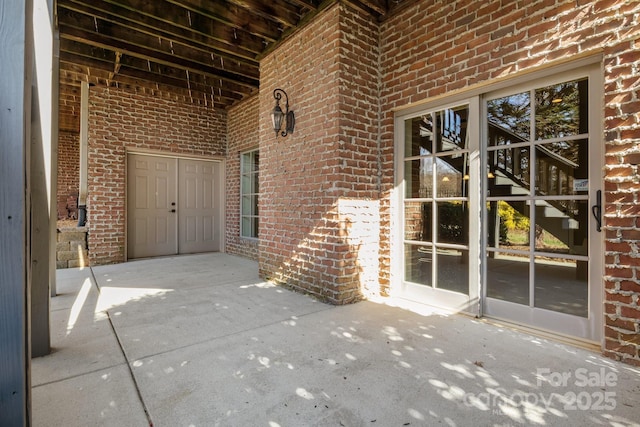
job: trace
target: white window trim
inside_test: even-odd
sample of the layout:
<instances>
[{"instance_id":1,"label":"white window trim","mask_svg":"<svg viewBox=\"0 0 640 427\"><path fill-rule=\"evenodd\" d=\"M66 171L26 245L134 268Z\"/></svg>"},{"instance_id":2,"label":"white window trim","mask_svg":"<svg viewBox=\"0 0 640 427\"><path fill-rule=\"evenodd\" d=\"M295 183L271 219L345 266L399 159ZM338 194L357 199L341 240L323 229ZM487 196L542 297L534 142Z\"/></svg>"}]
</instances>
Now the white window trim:
<instances>
[{"instance_id":1,"label":"white window trim","mask_svg":"<svg viewBox=\"0 0 640 427\"><path fill-rule=\"evenodd\" d=\"M241 239L252 240L256 241L259 240L259 215L243 215L243 198L244 194L242 185L243 177L247 174L252 174L254 173L259 175L260 168L258 164L258 170L255 172L251 171L247 172L245 171L244 158L245 155L249 155L253 153L259 153L259 148L248 150L240 153L240 169L239 198L239 236ZM243 234L243 217L255 217L258 222L258 236L248 236ZM249 194L256 196L256 206L259 202L259 196L260 192L258 187L258 192Z\"/></svg>"}]
</instances>

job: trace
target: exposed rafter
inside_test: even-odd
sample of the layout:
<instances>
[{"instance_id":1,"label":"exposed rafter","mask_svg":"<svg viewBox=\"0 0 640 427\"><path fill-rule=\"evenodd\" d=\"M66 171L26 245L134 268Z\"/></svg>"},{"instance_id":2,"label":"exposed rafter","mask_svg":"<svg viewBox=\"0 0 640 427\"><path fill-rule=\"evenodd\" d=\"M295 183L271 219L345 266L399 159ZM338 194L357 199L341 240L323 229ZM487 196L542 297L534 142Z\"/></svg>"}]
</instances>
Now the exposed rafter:
<instances>
[{"instance_id":1,"label":"exposed rafter","mask_svg":"<svg viewBox=\"0 0 640 427\"><path fill-rule=\"evenodd\" d=\"M76 125L80 82L84 81L96 85L130 88L134 90L219 108L226 108L256 92L259 84L259 62L262 57L322 10L339 0L124 0L56 0L56 13L60 39L60 111L62 128L73 129ZM413 0L343 0L356 5L380 19L399 4Z\"/></svg>"}]
</instances>

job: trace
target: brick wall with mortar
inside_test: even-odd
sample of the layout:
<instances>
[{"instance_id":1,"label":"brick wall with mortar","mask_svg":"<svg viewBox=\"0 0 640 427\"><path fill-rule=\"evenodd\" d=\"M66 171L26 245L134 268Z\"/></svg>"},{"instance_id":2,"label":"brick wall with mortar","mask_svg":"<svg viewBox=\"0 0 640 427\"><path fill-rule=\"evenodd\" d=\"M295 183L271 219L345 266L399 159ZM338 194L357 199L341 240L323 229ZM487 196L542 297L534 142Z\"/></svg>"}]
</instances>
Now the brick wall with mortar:
<instances>
[{"instance_id":1,"label":"brick wall with mortar","mask_svg":"<svg viewBox=\"0 0 640 427\"><path fill-rule=\"evenodd\" d=\"M77 203L79 184L79 132L60 131L58 141L58 166L57 189L57 211L58 219L77 218Z\"/></svg>"},{"instance_id":2,"label":"brick wall with mortar","mask_svg":"<svg viewBox=\"0 0 640 427\"><path fill-rule=\"evenodd\" d=\"M635 38L606 46L604 63L605 75L605 183L604 189L605 207L604 219L605 241L605 354L640 367L640 33Z\"/></svg>"},{"instance_id":3,"label":"brick wall with mortar","mask_svg":"<svg viewBox=\"0 0 640 427\"><path fill-rule=\"evenodd\" d=\"M226 148L226 112L207 107L156 96L151 93L129 91L117 88L104 88L96 86L91 88L89 99L88 186L88 198L87 202L89 234L88 240L90 263L94 265L123 262L125 257L125 158L127 149L139 149L154 150L175 154L205 156L224 156Z\"/></svg>"},{"instance_id":4,"label":"brick wall with mortar","mask_svg":"<svg viewBox=\"0 0 640 427\"><path fill-rule=\"evenodd\" d=\"M258 260L258 239L240 237L240 177L241 169L240 162L241 154L246 151L259 148L259 97L255 95L229 109L228 113L227 130L226 183L226 202L225 251L231 253Z\"/></svg>"},{"instance_id":5,"label":"brick wall with mortar","mask_svg":"<svg viewBox=\"0 0 640 427\"><path fill-rule=\"evenodd\" d=\"M640 270L639 266L640 227L638 204L640 200L640 180L638 173L640 150L640 80L639 73L640 3L616 0L592 1L543 0L526 2L514 2L513 7L505 10L503 1L493 0L485 2L452 1L447 3L428 1L419 2L382 23L380 33L381 109L384 113L381 120L381 159L382 171L381 224L388 224L391 214L390 196L393 186L393 109L499 78L505 77L559 60L589 53L604 53L606 166L605 171L605 206L604 228L606 235L605 286L605 354L640 366ZM381 284L388 284L390 227L381 227Z\"/></svg>"},{"instance_id":6,"label":"brick wall with mortar","mask_svg":"<svg viewBox=\"0 0 640 427\"><path fill-rule=\"evenodd\" d=\"M328 301L339 304L355 301L368 292L376 293L378 264L379 231L378 184L378 111L376 107L378 96L378 28L366 15L339 3L320 13L319 17L296 34L261 61L260 114L260 180L261 184L260 209L260 274L295 289L310 293ZM277 87L288 92L290 107L296 114L296 131L285 138L275 136L269 116L274 104L273 91Z\"/></svg>"}]
</instances>

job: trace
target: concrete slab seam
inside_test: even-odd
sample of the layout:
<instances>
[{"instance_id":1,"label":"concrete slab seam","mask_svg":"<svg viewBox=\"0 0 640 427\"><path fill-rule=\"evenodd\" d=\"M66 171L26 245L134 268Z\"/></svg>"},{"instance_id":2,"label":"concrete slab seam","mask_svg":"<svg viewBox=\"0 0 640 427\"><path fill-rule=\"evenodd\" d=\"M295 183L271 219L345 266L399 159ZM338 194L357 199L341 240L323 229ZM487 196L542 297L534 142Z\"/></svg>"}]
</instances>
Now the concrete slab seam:
<instances>
[{"instance_id":1,"label":"concrete slab seam","mask_svg":"<svg viewBox=\"0 0 640 427\"><path fill-rule=\"evenodd\" d=\"M144 411L145 415L150 427L154 425L152 420L147 406L145 402L141 393L139 385L134 374L130 363L123 346L120 338L115 328L109 313L108 310L104 310L111 329L115 337L121 352L123 356L128 370L131 378L133 382L136 393ZM93 268L89 267L91 274L92 281L96 288L99 295L100 293L100 288L93 270Z\"/></svg>"},{"instance_id":2,"label":"concrete slab seam","mask_svg":"<svg viewBox=\"0 0 640 427\"><path fill-rule=\"evenodd\" d=\"M187 345L177 347L156 353L149 354L136 359L136 360L140 360L152 357L160 356L191 347L198 346L208 342L212 342L248 332L257 330L279 324L291 318L291 317L281 319L270 323L261 325L257 327L249 328L224 335L218 336L213 338L191 343ZM321 310L294 316L300 318L319 313L336 308L336 306L330 306ZM126 359L130 362L134 362L135 360L130 361Z\"/></svg>"}]
</instances>

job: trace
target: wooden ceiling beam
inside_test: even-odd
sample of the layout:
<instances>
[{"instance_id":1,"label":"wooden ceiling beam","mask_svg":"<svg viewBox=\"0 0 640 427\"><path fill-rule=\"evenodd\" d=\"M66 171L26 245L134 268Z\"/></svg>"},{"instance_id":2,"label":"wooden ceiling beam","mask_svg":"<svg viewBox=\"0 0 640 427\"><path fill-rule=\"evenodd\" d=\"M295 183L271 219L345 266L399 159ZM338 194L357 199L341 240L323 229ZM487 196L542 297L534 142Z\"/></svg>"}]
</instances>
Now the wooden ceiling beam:
<instances>
[{"instance_id":1,"label":"wooden ceiling beam","mask_svg":"<svg viewBox=\"0 0 640 427\"><path fill-rule=\"evenodd\" d=\"M228 105L243 98L242 94L204 84L199 79L189 80L186 74L181 78L171 77L152 73L122 65L117 76L112 77L111 64L110 62L82 56L66 52L61 52L60 56L61 68L65 70L68 65L81 64L88 66L93 70L93 75L102 77L110 81L119 81L130 84L133 81L140 85L154 90L158 84L179 89L186 90L213 95L216 100Z\"/></svg>"},{"instance_id":2,"label":"wooden ceiling beam","mask_svg":"<svg viewBox=\"0 0 640 427\"><path fill-rule=\"evenodd\" d=\"M198 62L203 69L211 68L223 72L230 72L254 80L259 77L259 68L257 62L252 66L245 63L241 64L237 61L226 61L221 57L217 57L209 50L199 49L191 45L175 42L163 38L140 32L134 29L83 14L66 10L61 10L58 15L61 38L72 32L77 36L80 32L88 41L93 38L112 41L114 51L120 50L121 46L140 51L144 51L144 54L152 57L156 55L162 57L188 61L193 64Z\"/></svg>"},{"instance_id":3,"label":"wooden ceiling beam","mask_svg":"<svg viewBox=\"0 0 640 427\"><path fill-rule=\"evenodd\" d=\"M251 70L245 70L242 72L237 72L231 64L227 64L224 69L220 66L207 65L188 58L179 56L127 42L122 39L109 36L99 33L89 31L79 28L71 27L61 22L60 27L60 38L85 43L91 46L98 47L114 51L119 51L125 54L166 65L173 66L209 76L213 78L218 78L251 88L257 87L259 82L257 77L245 75ZM161 39L157 41L161 44Z\"/></svg>"},{"instance_id":4,"label":"wooden ceiling beam","mask_svg":"<svg viewBox=\"0 0 640 427\"><path fill-rule=\"evenodd\" d=\"M357 0L362 4L374 11L381 17L385 16L388 12L387 1L385 0Z\"/></svg>"},{"instance_id":5,"label":"wooden ceiling beam","mask_svg":"<svg viewBox=\"0 0 640 427\"><path fill-rule=\"evenodd\" d=\"M89 5L80 0L58 0L58 9L65 9L87 15L123 26L156 37L160 37L178 43L193 45L207 51L214 51L226 60L233 60L252 65L256 64L256 52L247 49L237 44L233 45L213 39L207 34L199 32L194 28L186 28L177 24L173 25L162 19L150 16L146 14L135 12L116 4L105 5L105 2L97 2Z\"/></svg>"},{"instance_id":6,"label":"wooden ceiling beam","mask_svg":"<svg viewBox=\"0 0 640 427\"><path fill-rule=\"evenodd\" d=\"M240 29L235 30L229 26L221 24L208 17L196 14L189 14L186 9L165 2L142 0L104 0L105 2L129 11L123 17L139 15L143 15L162 22L154 27L170 33L170 27L178 27L198 33L231 46L240 46L244 49L250 51L254 54L261 52L264 47L264 37L257 36ZM89 4L89 0L85 0L84 4Z\"/></svg>"},{"instance_id":7,"label":"wooden ceiling beam","mask_svg":"<svg viewBox=\"0 0 640 427\"><path fill-rule=\"evenodd\" d=\"M280 38L284 29L281 23L277 23L273 21L252 13L236 5L229 5L224 2L205 0L166 0L170 3L189 12L204 16L222 24L233 28L237 30L241 30L260 37L270 42L275 42Z\"/></svg>"},{"instance_id":8,"label":"wooden ceiling beam","mask_svg":"<svg viewBox=\"0 0 640 427\"><path fill-rule=\"evenodd\" d=\"M228 0L227 3L233 4L245 9L251 13L264 18L269 19L282 24L288 27L296 27L302 17L302 13L299 9L283 0L273 0L269 1L257 0Z\"/></svg>"},{"instance_id":9,"label":"wooden ceiling beam","mask_svg":"<svg viewBox=\"0 0 640 427\"><path fill-rule=\"evenodd\" d=\"M148 73L148 80L160 79L164 76L171 78L186 80L187 76L193 81L204 86L209 86L214 88L218 92L224 92L225 96L236 99L240 99L253 91L252 89L223 80L219 78L212 78L196 72L187 73L184 69L174 67L127 55L122 55L119 61L121 70L123 66L141 73ZM93 66L106 67L102 64L113 64L117 54L109 50L97 47L87 45L83 43L64 39L60 40L60 49L61 55L67 53L76 58L85 58L77 63L89 67ZM94 63L86 62L95 58L101 62ZM72 62L67 56L68 62ZM137 73L136 77L142 76Z\"/></svg>"},{"instance_id":10,"label":"wooden ceiling beam","mask_svg":"<svg viewBox=\"0 0 640 427\"><path fill-rule=\"evenodd\" d=\"M290 0L294 3L301 7L309 9L310 11L314 11L318 10L319 6L318 1L316 0Z\"/></svg>"},{"instance_id":11,"label":"wooden ceiling beam","mask_svg":"<svg viewBox=\"0 0 640 427\"><path fill-rule=\"evenodd\" d=\"M179 99L188 102L195 102L202 105L207 105L222 109L226 108L232 103L229 101L225 102L215 98L212 94L173 86L163 83L155 82L151 85L146 84L146 81L141 81L132 77L122 75L116 80L109 80L108 75L109 71L96 69L96 74L91 78L91 82L98 86L115 87L151 94L171 99ZM75 75L70 71L65 79L82 79L84 76ZM64 70L65 63L61 63L61 70Z\"/></svg>"}]
</instances>

